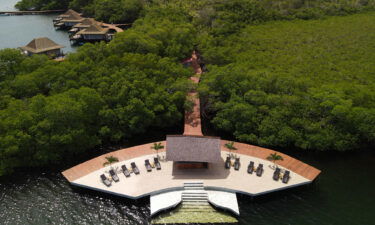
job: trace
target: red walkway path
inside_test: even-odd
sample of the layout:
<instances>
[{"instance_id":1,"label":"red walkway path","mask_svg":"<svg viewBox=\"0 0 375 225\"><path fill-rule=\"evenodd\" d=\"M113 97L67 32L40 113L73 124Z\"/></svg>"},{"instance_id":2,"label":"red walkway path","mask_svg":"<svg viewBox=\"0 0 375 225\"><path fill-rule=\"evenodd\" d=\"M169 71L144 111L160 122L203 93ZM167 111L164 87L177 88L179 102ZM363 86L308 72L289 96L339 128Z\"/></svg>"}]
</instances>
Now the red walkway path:
<instances>
[{"instance_id":1,"label":"red walkway path","mask_svg":"<svg viewBox=\"0 0 375 225\"><path fill-rule=\"evenodd\" d=\"M184 131L184 135L192 135L203 136L201 127L200 108L200 102L198 94L195 90L189 93L187 96L193 100L194 104L193 110L190 112L185 112L185 120ZM195 50L192 55L192 67L194 68L195 74L195 75L190 78L194 83L199 83L200 77L202 73L202 71L200 67L198 62L198 58L195 52Z\"/></svg>"}]
</instances>

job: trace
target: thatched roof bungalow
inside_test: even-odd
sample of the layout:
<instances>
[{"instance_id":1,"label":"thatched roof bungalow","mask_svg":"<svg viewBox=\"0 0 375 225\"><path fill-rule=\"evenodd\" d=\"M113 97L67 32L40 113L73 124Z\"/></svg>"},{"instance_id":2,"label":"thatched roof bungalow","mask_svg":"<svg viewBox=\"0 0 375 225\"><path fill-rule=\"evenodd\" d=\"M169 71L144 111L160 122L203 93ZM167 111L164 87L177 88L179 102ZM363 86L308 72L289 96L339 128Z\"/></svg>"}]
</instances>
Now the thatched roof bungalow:
<instances>
[{"instance_id":1,"label":"thatched roof bungalow","mask_svg":"<svg viewBox=\"0 0 375 225\"><path fill-rule=\"evenodd\" d=\"M69 9L69 10L59 16L55 19L54 18L54 23L55 27L71 27L77 24L82 22L84 19L79 13L73 10Z\"/></svg>"},{"instance_id":2,"label":"thatched roof bungalow","mask_svg":"<svg viewBox=\"0 0 375 225\"><path fill-rule=\"evenodd\" d=\"M197 167L195 166L191 166L192 164L203 163L205 164L210 163L218 163L222 161L221 155L220 144L220 138L218 137L197 136L177 135L167 135L166 148L166 157L167 161L171 161L183 164L185 168L188 167Z\"/></svg>"},{"instance_id":3,"label":"thatched roof bungalow","mask_svg":"<svg viewBox=\"0 0 375 225\"><path fill-rule=\"evenodd\" d=\"M84 18L83 21L73 26L73 28L79 28L77 29L81 30L85 28L89 28L92 24L99 24L101 23L92 18Z\"/></svg>"},{"instance_id":4,"label":"thatched roof bungalow","mask_svg":"<svg viewBox=\"0 0 375 225\"><path fill-rule=\"evenodd\" d=\"M36 38L34 39L25 46L20 47L20 48L26 55L41 54L46 54L52 57L58 56L62 55L61 48L62 48L66 47L58 44L46 37L42 37L40 38Z\"/></svg>"},{"instance_id":5,"label":"thatched roof bungalow","mask_svg":"<svg viewBox=\"0 0 375 225\"><path fill-rule=\"evenodd\" d=\"M109 34L108 36L109 30L108 28L102 28L98 23L94 23L89 26L89 27L79 31L78 33L77 31L77 35L81 36L84 41L91 41L108 40L109 38Z\"/></svg>"}]
</instances>

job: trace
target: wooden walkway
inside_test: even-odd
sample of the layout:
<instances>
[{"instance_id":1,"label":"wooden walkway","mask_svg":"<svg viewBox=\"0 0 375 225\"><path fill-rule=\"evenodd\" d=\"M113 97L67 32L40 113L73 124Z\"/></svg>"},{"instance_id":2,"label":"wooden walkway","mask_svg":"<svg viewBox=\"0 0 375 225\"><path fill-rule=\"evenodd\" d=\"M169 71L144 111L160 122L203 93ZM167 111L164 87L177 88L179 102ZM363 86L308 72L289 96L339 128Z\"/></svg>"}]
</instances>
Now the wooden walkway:
<instances>
[{"instance_id":1,"label":"wooden walkway","mask_svg":"<svg viewBox=\"0 0 375 225\"><path fill-rule=\"evenodd\" d=\"M185 114L184 135L190 135L203 136L202 130L201 128L200 107L200 102L198 94L195 90L193 91L192 91L188 94L188 98L192 100L194 104L192 111L186 111ZM202 72L198 62L198 58L195 52L195 50L192 55L192 66L196 74L189 79L193 81L193 82L197 84L199 83Z\"/></svg>"},{"instance_id":2,"label":"wooden walkway","mask_svg":"<svg viewBox=\"0 0 375 225\"><path fill-rule=\"evenodd\" d=\"M123 32L123 29L116 26L119 26L115 24L102 23L102 26L104 26L110 29L112 29L116 31L117 33L122 32Z\"/></svg>"},{"instance_id":3,"label":"wooden walkway","mask_svg":"<svg viewBox=\"0 0 375 225\"><path fill-rule=\"evenodd\" d=\"M35 15L46 14L50 14L62 12L66 11L64 10L42 10L40 11L0 11L0 15Z\"/></svg>"}]
</instances>

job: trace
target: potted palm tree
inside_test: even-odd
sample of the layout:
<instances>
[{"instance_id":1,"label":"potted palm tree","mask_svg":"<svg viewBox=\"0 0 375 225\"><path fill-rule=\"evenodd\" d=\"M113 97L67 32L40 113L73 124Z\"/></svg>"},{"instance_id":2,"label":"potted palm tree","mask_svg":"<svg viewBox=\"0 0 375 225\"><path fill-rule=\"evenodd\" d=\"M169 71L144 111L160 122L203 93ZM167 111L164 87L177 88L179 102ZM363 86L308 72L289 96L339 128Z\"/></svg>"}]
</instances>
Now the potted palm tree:
<instances>
[{"instance_id":1,"label":"potted palm tree","mask_svg":"<svg viewBox=\"0 0 375 225\"><path fill-rule=\"evenodd\" d=\"M271 153L267 158L267 160L269 160L273 162L274 164L274 168L275 168L277 167L276 162L276 161L280 161L278 160L282 161L283 159L283 157L282 156L277 154L277 152L273 152L275 153Z\"/></svg>"},{"instance_id":2,"label":"potted palm tree","mask_svg":"<svg viewBox=\"0 0 375 225\"><path fill-rule=\"evenodd\" d=\"M107 161L104 163L103 162L103 166L111 165L112 164L116 162L119 162L118 158L113 156L107 156L109 157L105 157Z\"/></svg>"},{"instance_id":3,"label":"potted palm tree","mask_svg":"<svg viewBox=\"0 0 375 225\"><path fill-rule=\"evenodd\" d=\"M153 146L151 146L151 149L154 149L157 153L157 158L159 158L158 151L158 150L163 149L164 149L164 147L161 142L157 143L153 143Z\"/></svg>"},{"instance_id":4,"label":"potted palm tree","mask_svg":"<svg viewBox=\"0 0 375 225\"><path fill-rule=\"evenodd\" d=\"M224 147L225 146L228 150L229 148L230 153L230 157L233 158L234 158L234 156L231 151L233 150L237 150L238 149L234 146L234 142L232 140L231 142L225 143Z\"/></svg>"}]
</instances>

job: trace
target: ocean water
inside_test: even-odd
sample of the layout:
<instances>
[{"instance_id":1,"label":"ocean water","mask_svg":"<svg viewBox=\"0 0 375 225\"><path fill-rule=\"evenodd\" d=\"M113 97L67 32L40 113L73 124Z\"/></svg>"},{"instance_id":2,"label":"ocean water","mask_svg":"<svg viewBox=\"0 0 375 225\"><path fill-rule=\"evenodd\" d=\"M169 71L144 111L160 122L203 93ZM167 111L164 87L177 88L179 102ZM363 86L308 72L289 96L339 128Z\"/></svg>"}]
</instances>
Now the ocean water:
<instances>
[{"instance_id":1,"label":"ocean water","mask_svg":"<svg viewBox=\"0 0 375 225\"><path fill-rule=\"evenodd\" d=\"M59 44L65 46L65 48L61 49L65 52L74 52L77 48L70 45L69 36L67 32L54 29L52 20L57 14L52 15L33 15L11 16L0 16L0 49L9 48L16 48L27 45L32 39L40 37L47 37ZM0 0L0 11L14 11L14 5L18 0Z\"/></svg>"},{"instance_id":2,"label":"ocean water","mask_svg":"<svg viewBox=\"0 0 375 225\"><path fill-rule=\"evenodd\" d=\"M253 198L238 194L239 206L241 215L238 219L240 225L370 225L375 224L375 183L374 174L375 154L370 152L361 153L333 154L326 155L316 154L308 155L297 153L293 156L322 170L321 174L313 184ZM55 171L19 172L9 177L0 178L0 220L2 225L20 225L31 224L36 225L59 224L109 224L113 225L134 224L150 224L149 198L145 198L135 201L109 195L72 186L67 182L59 172L66 168L62 168Z\"/></svg>"}]
</instances>

